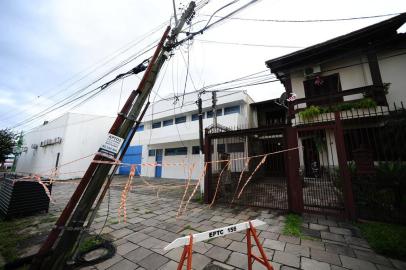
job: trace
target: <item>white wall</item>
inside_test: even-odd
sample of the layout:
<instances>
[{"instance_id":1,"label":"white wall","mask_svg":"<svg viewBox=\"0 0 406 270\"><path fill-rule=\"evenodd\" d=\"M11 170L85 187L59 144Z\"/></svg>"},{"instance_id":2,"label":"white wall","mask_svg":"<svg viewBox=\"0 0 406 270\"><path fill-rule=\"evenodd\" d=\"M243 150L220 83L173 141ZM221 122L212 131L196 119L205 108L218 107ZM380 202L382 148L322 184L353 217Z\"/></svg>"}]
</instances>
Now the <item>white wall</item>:
<instances>
[{"instance_id":1,"label":"white wall","mask_svg":"<svg viewBox=\"0 0 406 270\"><path fill-rule=\"evenodd\" d=\"M63 145L65 144L65 138L66 124L68 120L68 115L66 114L52 121L45 125L41 125L24 135L23 145L27 147L28 151L21 154L18 159L17 164L16 171L23 173L45 173L49 174L55 166L58 152L62 154ZM62 137L62 143L60 144L49 145L44 147L40 147L40 142L49 139L53 139L57 137ZM38 149L32 149L32 144L38 144Z\"/></svg>"},{"instance_id":2,"label":"white wall","mask_svg":"<svg viewBox=\"0 0 406 270\"><path fill-rule=\"evenodd\" d=\"M55 168L57 154L60 153L59 162L59 179L64 179L79 178L83 176L84 172L89 166L92 156L82 160L83 157L96 152L107 136L107 132L113 122L114 118L105 116L89 115L73 113L68 113L44 125L40 126L31 131L24 136L24 146L28 147L27 153L22 153L17 163L17 172L43 174L50 174L51 170ZM57 137L62 137L62 143L43 147L39 146L41 141L54 138ZM31 144L38 144L38 149L35 150L31 148ZM67 165L63 165L72 161L79 160Z\"/></svg>"}]
</instances>

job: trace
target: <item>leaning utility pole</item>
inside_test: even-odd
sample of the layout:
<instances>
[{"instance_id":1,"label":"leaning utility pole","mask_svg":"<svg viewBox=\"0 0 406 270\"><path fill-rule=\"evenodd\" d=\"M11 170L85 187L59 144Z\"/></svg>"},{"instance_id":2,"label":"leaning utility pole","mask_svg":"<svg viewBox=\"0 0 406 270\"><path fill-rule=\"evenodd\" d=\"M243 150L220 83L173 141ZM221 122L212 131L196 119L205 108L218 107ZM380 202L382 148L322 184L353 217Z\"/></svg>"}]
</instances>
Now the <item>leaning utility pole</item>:
<instances>
[{"instance_id":1,"label":"leaning utility pole","mask_svg":"<svg viewBox=\"0 0 406 270\"><path fill-rule=\"evenodd\" d=\"M109 132L109 138L118 143L112 157L107 157L99 153L95 157L61 215L56 224L38 253L38 255L30 269L64 269L66 262L73 254L75 245L87 219L93 205L99 194L101 189L114 164L106 164L106 162L115 160L117 154L122 148L122 143L125 138L132 140L128 136L136 121L142 120L139 116L144 105L154 85L160 70L165 61L169 56L169 52L173 49L178 35L186 22L192 17L196 4L192 1L189 6L182 15L172 32L167 42L165 43L169 33L170 27L168 26L157 48L139 85L137 90L132 92ZM50 257L45 258L49 253L57 240L61 231L63 231Z\"/></svg>"}]
</instances>

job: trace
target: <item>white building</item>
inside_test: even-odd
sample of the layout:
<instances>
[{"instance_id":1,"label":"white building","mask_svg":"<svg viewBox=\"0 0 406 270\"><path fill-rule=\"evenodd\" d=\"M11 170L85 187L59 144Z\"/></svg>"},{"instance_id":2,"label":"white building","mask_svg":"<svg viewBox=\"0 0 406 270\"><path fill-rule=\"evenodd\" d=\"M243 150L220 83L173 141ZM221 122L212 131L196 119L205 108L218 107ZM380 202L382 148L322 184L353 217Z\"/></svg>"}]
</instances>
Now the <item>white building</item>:
<instances>
[{"instance_id":1,"label":"white building","mask_svg":"<svg viewBox=\"0 0 406 270\"><path fill-rule=\"evenodd\" d=\"M22 173L27 173L43 175L49 175L56 166L58 170L59 179L81 178L88 167L93 157L93 154L97 152L100 146L105 140L109 129L114 121L114 117L73 113L67 113L56 119L35 128L24 135L23 147L23 151L19 157L17 163L16 171Z\"/></svg>"},{"instance_id":2,"label":"white building","mask_svg":"<svg viewBox=\"0 0 406 270\"><path fill-rule=\"evenodd\" d=\"M131 143L131 146L124 160L130 163L154 163L154 162L167 164L180 163L185 163L185 166L164 166L160 167L144 166L141 169L141 176L186 179L188 178L191 163L196 165L191 175L191 179L198 179L203 170L204 156L200 154L199 141L199 124L197 110L197 93L185 94L184 100L181 98L174 103L174 99L165 100L156 102L149 107L143 120L143 124L136 133ZM238 92L221 92L217 93L217 124L227 127L249 127L251 115L250 105L253 101L244 91ZM203 129L213 124L212 111L212 103L211 92L202 96L202 105L204 114ZM124 167L120 172L126 173Z\"/></svg>"}]
</instances>

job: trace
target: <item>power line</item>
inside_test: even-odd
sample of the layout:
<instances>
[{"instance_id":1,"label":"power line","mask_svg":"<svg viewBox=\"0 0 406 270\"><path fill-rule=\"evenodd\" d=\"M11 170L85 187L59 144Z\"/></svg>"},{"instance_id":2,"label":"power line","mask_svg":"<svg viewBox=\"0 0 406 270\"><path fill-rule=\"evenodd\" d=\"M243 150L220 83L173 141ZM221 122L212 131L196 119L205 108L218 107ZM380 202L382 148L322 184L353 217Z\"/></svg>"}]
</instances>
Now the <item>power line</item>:
<instances>
[{"instance_id":1,"label":"power line","mask_svg":"<svg viewBox=\"0 0 406 270\"><path fill-rule=\"evenodd\" d=\"M370 19L377 18L393 16L403 14L401 13L392 13L388 14L374 15L369 16L351 17L347 18L343 18L321 19L313 19L299 20L277 19L267 19L249 18L233 17L213 16L215 17L230 20L250 21L261 22L287 23L306 23L327 22L348 21L357 20ZM207 15L201 14L201 16L211 17L210 16L212 15Z\"/></svg>"},{"instance_id":2,"label":"power line","mask_svg":"<svg viewBox=\"0 0 406 270\"><path fill-rule=\"evenodd\" d=\"M298 49L301 49L305 47L300 46L281 45L275 45L261 44L245 43L229 42L221 41L209 40L195 39L193 40L198 41L204 43L211 43L218 44L231 45L248 46L257 47L276 48Z\"/></svg>"}]
</instances>

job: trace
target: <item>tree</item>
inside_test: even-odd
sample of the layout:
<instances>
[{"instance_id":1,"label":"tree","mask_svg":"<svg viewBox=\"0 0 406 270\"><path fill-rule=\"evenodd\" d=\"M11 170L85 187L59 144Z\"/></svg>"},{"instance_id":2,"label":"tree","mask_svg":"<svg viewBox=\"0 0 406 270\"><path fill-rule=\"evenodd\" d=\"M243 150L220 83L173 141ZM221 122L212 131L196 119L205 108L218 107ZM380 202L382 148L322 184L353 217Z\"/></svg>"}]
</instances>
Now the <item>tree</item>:
<instances>
[{"instance_id":1,"label":"tree","mask_svg":"<svg viewBox=\"0 0 406 270\"><path fill-rule=\"evenodd\" d=\"M15 144L15 139L16 135L11 131L8 129L4 129L0 130L0 163L6 162L5 161L8 155L12 153L13 149L13 147Z\"/></svg>"}]
</instances>

